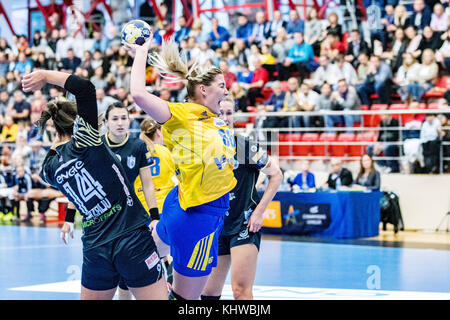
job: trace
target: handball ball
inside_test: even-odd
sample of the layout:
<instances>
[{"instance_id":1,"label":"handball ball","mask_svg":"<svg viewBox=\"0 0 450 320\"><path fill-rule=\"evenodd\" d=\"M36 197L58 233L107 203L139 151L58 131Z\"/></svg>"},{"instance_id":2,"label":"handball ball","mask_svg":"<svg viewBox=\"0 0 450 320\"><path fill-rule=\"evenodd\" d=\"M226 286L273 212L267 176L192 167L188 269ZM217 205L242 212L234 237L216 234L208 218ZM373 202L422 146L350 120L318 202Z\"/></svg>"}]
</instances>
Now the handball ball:
<instances>
[{"instance_id":1,"label":"handball ball","mask_svg":"<svg viewBox=\"0 0 450 320\"><path fill-rule=\"evenodd\" d=\"M135 44L142 45L146 40L146 39L150 37L151 33L150 25L144 21L140 20L132 20L127 23L122 29L121 36L122 40L130 44Z\"/></svg>"}]
</instances>

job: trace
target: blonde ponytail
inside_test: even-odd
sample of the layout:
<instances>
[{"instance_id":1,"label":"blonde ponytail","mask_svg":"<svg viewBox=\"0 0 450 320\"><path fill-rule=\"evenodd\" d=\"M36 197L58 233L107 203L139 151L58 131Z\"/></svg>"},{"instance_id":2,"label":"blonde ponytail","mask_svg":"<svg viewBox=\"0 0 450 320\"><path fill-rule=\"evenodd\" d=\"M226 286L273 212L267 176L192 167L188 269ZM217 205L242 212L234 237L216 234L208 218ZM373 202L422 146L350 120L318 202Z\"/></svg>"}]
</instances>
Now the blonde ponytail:
<instances>
[{"instance_id":1,"label":"blonde ponytail","mask_svg":"<svg viewBox=\"0 0 450 320\"><path fill-rule=\"evenodd\" d=\"M222 73L221 69L215 67L205 68L199 65L197 60L195 60L192 66L188 69L187 57L185 52L180 54L178 45L174 42L173 38L167 41L163 41L160 52L153 52L149 57L149 63L154 67L158 69L162 78L168 78L167 74L175 75L177 79L169 78L169 83L175 83L185 81L187 80L187 92L189 98L194 98L195 94L195 87L201 84L207 86L211 85L215 78L215 76Z\"/></svg>"}]
</instances>

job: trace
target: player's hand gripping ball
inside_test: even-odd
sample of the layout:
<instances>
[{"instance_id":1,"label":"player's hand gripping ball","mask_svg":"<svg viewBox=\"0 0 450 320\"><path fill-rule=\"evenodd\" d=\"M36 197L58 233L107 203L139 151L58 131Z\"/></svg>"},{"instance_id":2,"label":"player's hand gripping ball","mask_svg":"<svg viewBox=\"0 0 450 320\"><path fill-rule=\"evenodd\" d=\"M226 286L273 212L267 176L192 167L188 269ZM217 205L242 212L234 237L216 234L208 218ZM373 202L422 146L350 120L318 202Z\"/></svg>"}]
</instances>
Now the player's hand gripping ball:
<instances>
[{"instance_id":1,"label":"player's hand gripping ball","mask_svg":"<svg viewBox=\"0 0 450 320\"><path fill-rule=\"evenodd\" d=\"M135 44L142 45L146 40L146 39L150 37L151 33L150 25L144 21L140 20L132 20L127 23L123 28L121 32L121 36L122 40L130 44Z\"/></svg>"}]
</instances>

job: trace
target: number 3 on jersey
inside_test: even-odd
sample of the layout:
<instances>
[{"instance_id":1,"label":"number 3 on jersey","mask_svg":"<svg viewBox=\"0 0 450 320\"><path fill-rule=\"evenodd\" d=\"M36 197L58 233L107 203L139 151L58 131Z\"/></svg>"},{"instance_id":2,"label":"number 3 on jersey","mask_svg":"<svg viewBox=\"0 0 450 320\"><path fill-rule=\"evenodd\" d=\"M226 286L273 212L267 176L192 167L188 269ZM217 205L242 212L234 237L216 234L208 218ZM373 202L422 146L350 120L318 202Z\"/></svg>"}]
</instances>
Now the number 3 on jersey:
<instances>
[{"instance_id":1,"label":"number 3 on jersey","mask_svg":"<svg viewBox=\"0 0 450 320\"><path fill-rule=\"evenodd\" d=\"M154 176L159 176L160 172L160 158L158 157L153 157L153 163L150 167L151 171L151 175Z\"/></svg>"}]
</instances>

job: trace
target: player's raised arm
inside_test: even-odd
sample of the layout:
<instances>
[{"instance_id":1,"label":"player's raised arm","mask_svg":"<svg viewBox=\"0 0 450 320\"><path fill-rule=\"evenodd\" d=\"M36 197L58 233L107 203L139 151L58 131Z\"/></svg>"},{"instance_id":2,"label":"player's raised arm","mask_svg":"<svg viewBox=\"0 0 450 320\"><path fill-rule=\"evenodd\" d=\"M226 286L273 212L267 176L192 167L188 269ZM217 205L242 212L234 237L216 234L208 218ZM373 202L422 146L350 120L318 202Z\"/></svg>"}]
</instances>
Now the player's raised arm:
<instances>
[{"instance_id":1,"label":"player's raised arm","mask_svg":"<svg viewBox=\"0 0 450 320\"><path fill-rule=\"evenodd\" d=\"M131 44L123 42L124 47L129 51L131 55L134 55L134 59L131 72L130 92L136 104L145 112L158 122L163 123L170 119L171 115L167 102L156 96L148 92L145 85L146 65L148 54L152 39L151 35L142 46L135 44Z\"/></svg>"}]
</instances>

